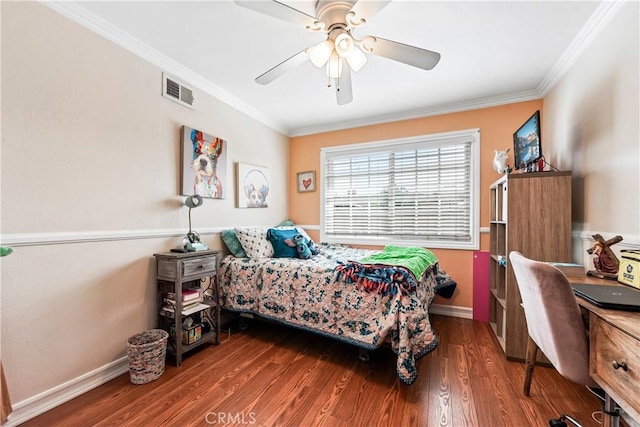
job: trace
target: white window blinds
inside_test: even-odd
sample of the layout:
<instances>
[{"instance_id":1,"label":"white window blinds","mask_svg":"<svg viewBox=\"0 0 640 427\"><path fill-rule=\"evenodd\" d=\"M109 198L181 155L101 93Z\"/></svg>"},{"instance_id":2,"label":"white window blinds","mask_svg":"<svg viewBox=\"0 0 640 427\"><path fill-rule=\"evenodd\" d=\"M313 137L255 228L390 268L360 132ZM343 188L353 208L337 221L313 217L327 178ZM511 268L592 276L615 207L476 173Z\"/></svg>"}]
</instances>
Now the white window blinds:
<instances>
[{"instance_id":1,"label":"white window blinds","mask_svg":"<svg viewBox=\"0 0 640 427\"><path fill-rule=\"evenodd\" d=\"M479 130L473 130L377 143L327 148L322 152L322 240L347 243L376 244L400 243L433 247L476 248L478 243L477 177L472 174L477 170L477 146L479 142Z\"/></svg>"}]
</instances>

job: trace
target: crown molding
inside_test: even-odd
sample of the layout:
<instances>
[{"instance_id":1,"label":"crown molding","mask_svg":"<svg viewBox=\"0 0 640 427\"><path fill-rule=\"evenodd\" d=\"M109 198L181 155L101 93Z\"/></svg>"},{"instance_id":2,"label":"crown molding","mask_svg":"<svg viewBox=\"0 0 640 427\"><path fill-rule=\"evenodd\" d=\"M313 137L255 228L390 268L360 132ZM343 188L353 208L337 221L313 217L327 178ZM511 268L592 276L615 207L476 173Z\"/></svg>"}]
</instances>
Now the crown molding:
<instances>
[{"instance_id":1,"label":"crown molding","mask_svg":"<svg viewBox=\"0 0 640 427\"><path fill-rule=\"evenodd\" d=\"M40 0L42 4L131 52L157 66L161 69L194 86L254 119L279 132L288 135L289 129L213 83L205 78L180 64L114 25L98 16L77 3L70 1L55 2Z\"/></svg>"},{"instance_id":2,"label":"crown molding","mask_svg":"<svg viewBox=\"0 0 640 427\"><path fill-rule=\"evenodd\" d=\"M420 109L409 110L395 113L339 122L327 123L315 126L304 127L291 130L289 136L294 137L353 128L427 117L445 114L498 106L508 104L533 100L542 98L536 90L530 90L510 94L465 101L463 102Z\"/></svg>"},{"instance_id":3,"label":"crown molding","mask_svg":"<svg viewBox=\"0 0 640 427\"><path fill-rule=\"evenodd\" d=\"M542 98L550 91L575 63L579 57L586 49L625 2L624 0L602 0L594 12L546 76L539 85L537 90Z\"/></svg>"},{"instance_id":4,"label":"crown molding","mask_svg":"<svg viewBox=\"0 0 640 427\"><path fill-rule=\"evenodd\" d=\"M366 126L438 115L491 107L543 98L549 91L567 72L615 14L624 4L626 0L602 0L594 12L546 76L535 90L526 91L500 96L479 99L429 108L407 111L386 115L299 128L291 130L289 136L294 137Z\"/></svg>"},{"instance_id":5,"label":"crown molding","mask_svg":"<svg viewBox=\"0 0 640 427\"><path fill-rule=\"evenodd\" d=\"M543 98L556 83L561 79L616 12L621 8L626 0L602 0L592 15L559 59L536 89L510 94L421 109L410 110L358 119L290 129L194 72L185 67L74 2L69 1L55 2L41 0L42 4L93 31L168 72L271 128L290 137L301 136L400 121L497 106Z\"/></svg>"}]
</instances>

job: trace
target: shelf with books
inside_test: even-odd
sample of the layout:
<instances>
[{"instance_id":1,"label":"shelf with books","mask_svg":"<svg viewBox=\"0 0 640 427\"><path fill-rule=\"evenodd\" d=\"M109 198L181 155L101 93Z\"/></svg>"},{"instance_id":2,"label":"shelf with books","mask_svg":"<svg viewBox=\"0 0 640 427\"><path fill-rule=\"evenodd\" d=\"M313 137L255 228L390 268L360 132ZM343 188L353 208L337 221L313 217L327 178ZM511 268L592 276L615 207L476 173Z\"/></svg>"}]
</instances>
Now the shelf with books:
<instances>
[{"instance_id":1,"label":"shelf with books","mask_svg":"<svg viewBox=\"0 0 640 427\"><path fill-rule=\"evenodd\" d=\"M188 305L183 305L181 312L182 316L188 316L199 312L200 311L205 310L211 308L211 305L200 302L196 302ZM173 318L175 314L175 305L166 304L161 310L161 315L168 317Z\"/></svg>"},{"instance_id":2,"label":"shelf with books","mask_svg":"<svg viewBox=\"0 0 640 427\"><path fill-rule=\"evenodd\" d=\"M188 304L186 303L192 302L199 299L202 300L203 290L199 288L195 289L196 288L188 288L182 290L182 298L183 304ZM169 291L166 296L166 299L170 300L175 301L175 292Z\"/></svg>"},{"instance_id":3,"label":"shelf with books","mask_svg":"<svg viewBox=\"0 0 640 427\"><path fill-rule=\"evenodd\" d=\"M155 254L157 262L158 304L158 319L159 327L170 333L169 343L167 349L168 354L175 356L176 365L180 366L184 353L206 343L219 344L220 324L220 315L218 274L219 251L214 250L200 252L182 253L174 252ZM175 330L183 332L176 334Z\"/></svg>"}]
</instances>

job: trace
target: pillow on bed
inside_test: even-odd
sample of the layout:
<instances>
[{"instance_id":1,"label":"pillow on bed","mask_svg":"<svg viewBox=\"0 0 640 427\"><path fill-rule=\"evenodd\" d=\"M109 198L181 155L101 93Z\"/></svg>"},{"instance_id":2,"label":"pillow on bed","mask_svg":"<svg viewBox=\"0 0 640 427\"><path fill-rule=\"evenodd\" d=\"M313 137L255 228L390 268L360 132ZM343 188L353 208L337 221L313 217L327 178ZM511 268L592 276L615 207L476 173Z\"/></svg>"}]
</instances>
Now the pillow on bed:
<instances>
[{"instance_id":1,"label":"pillow on bed","mask_svg":"<svg viewBox=\"0 0 640 427\"><path fill-rule=\"evenodd\" d=\"M273 228L268 229L266 237L272 244L274 252L273 257L278 258L297 258L297 251L295 246L293 247L289 246L285 241L298 234L302 234L297 228L293 227L287 228L289 229Z\"/></svg>"},{"instance_id":2,"label":"pillow on bed","mask_svg":"<svg viewBox=\"0 0 640 427\"><path fill-rule=\"evenodd\" d=\"M272 257L274 252L273 247L266 237L267 230L271 227L236 227L235 229L236 235L242 246L246 254L250 258L268 258Z\"/></svg>"},{"instance_id":3,"label":"pillow on bed","mask_svg":"<svg viewBox=\"0 0 640 427\"><path fill-rule=\"evenodd\" d=\"M237 237L236 231L233 229L227 229L221 231L221 237L223 241L229 250L235 257L242 258L248 257L243 248L242 244ZM294 225L293 221L287 219L281 222L277 227L292 226Z\"/></svg>"},{"instance_id":4,"label":"pillow on bed","mask_svg":"<svg viewBox=\"0 0 640 427\"><path fill-rule=\"evenodd\" d=\"M247 256L243 248L241 243L237 237L236 233L234 229L227 229L221 231L221 237L223 241L229 250L235 257L242 258L246 258Z\"/></svg>"},{"instance_id":5,"label":"pillow on bed","mask_svg":"<svg viewBox=\"0 0 640 427\"><path fill-rule=\"evenodd\" d=\"M295 230L297 234L302 234L305 238L310 240L310 238L302 228L293 226L280 226L276 227L238 227L234 228L237 237L240 242L247 257L252 258L270 258L274 256L274 248L272 244L267 238L267 232L270 228L274 228L278 230Z\"/></svg>"}]
</instances>

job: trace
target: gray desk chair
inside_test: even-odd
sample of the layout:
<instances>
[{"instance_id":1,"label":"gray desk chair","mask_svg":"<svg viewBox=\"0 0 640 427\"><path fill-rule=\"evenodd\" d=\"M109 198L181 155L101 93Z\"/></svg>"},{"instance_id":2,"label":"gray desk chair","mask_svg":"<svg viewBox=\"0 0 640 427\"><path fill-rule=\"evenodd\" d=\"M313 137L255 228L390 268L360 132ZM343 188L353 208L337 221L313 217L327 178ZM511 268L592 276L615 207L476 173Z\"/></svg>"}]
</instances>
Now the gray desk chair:
<instances>
[{"instance_id":1,"label":"gray desk chair","mask_svg":"<svg viewBox=\"0 0 640 427\"><path fill-rule=\"evenodd\" d=\"M568 280L560 270L546 263L532 260L525 257L517 251L512 251L509 256L521 296L529 335L526 353L524 389L524 395L529 396L534 367L538 349L540 349L559 373L564 377L576 383L591 387L598 387L589 374L589 361L588 338L581 312ZM568 420L579 426L575 419L563 414L559 419L549 421L550 426L567 426L563 421Z\"/></svg>"}]
</instances>

